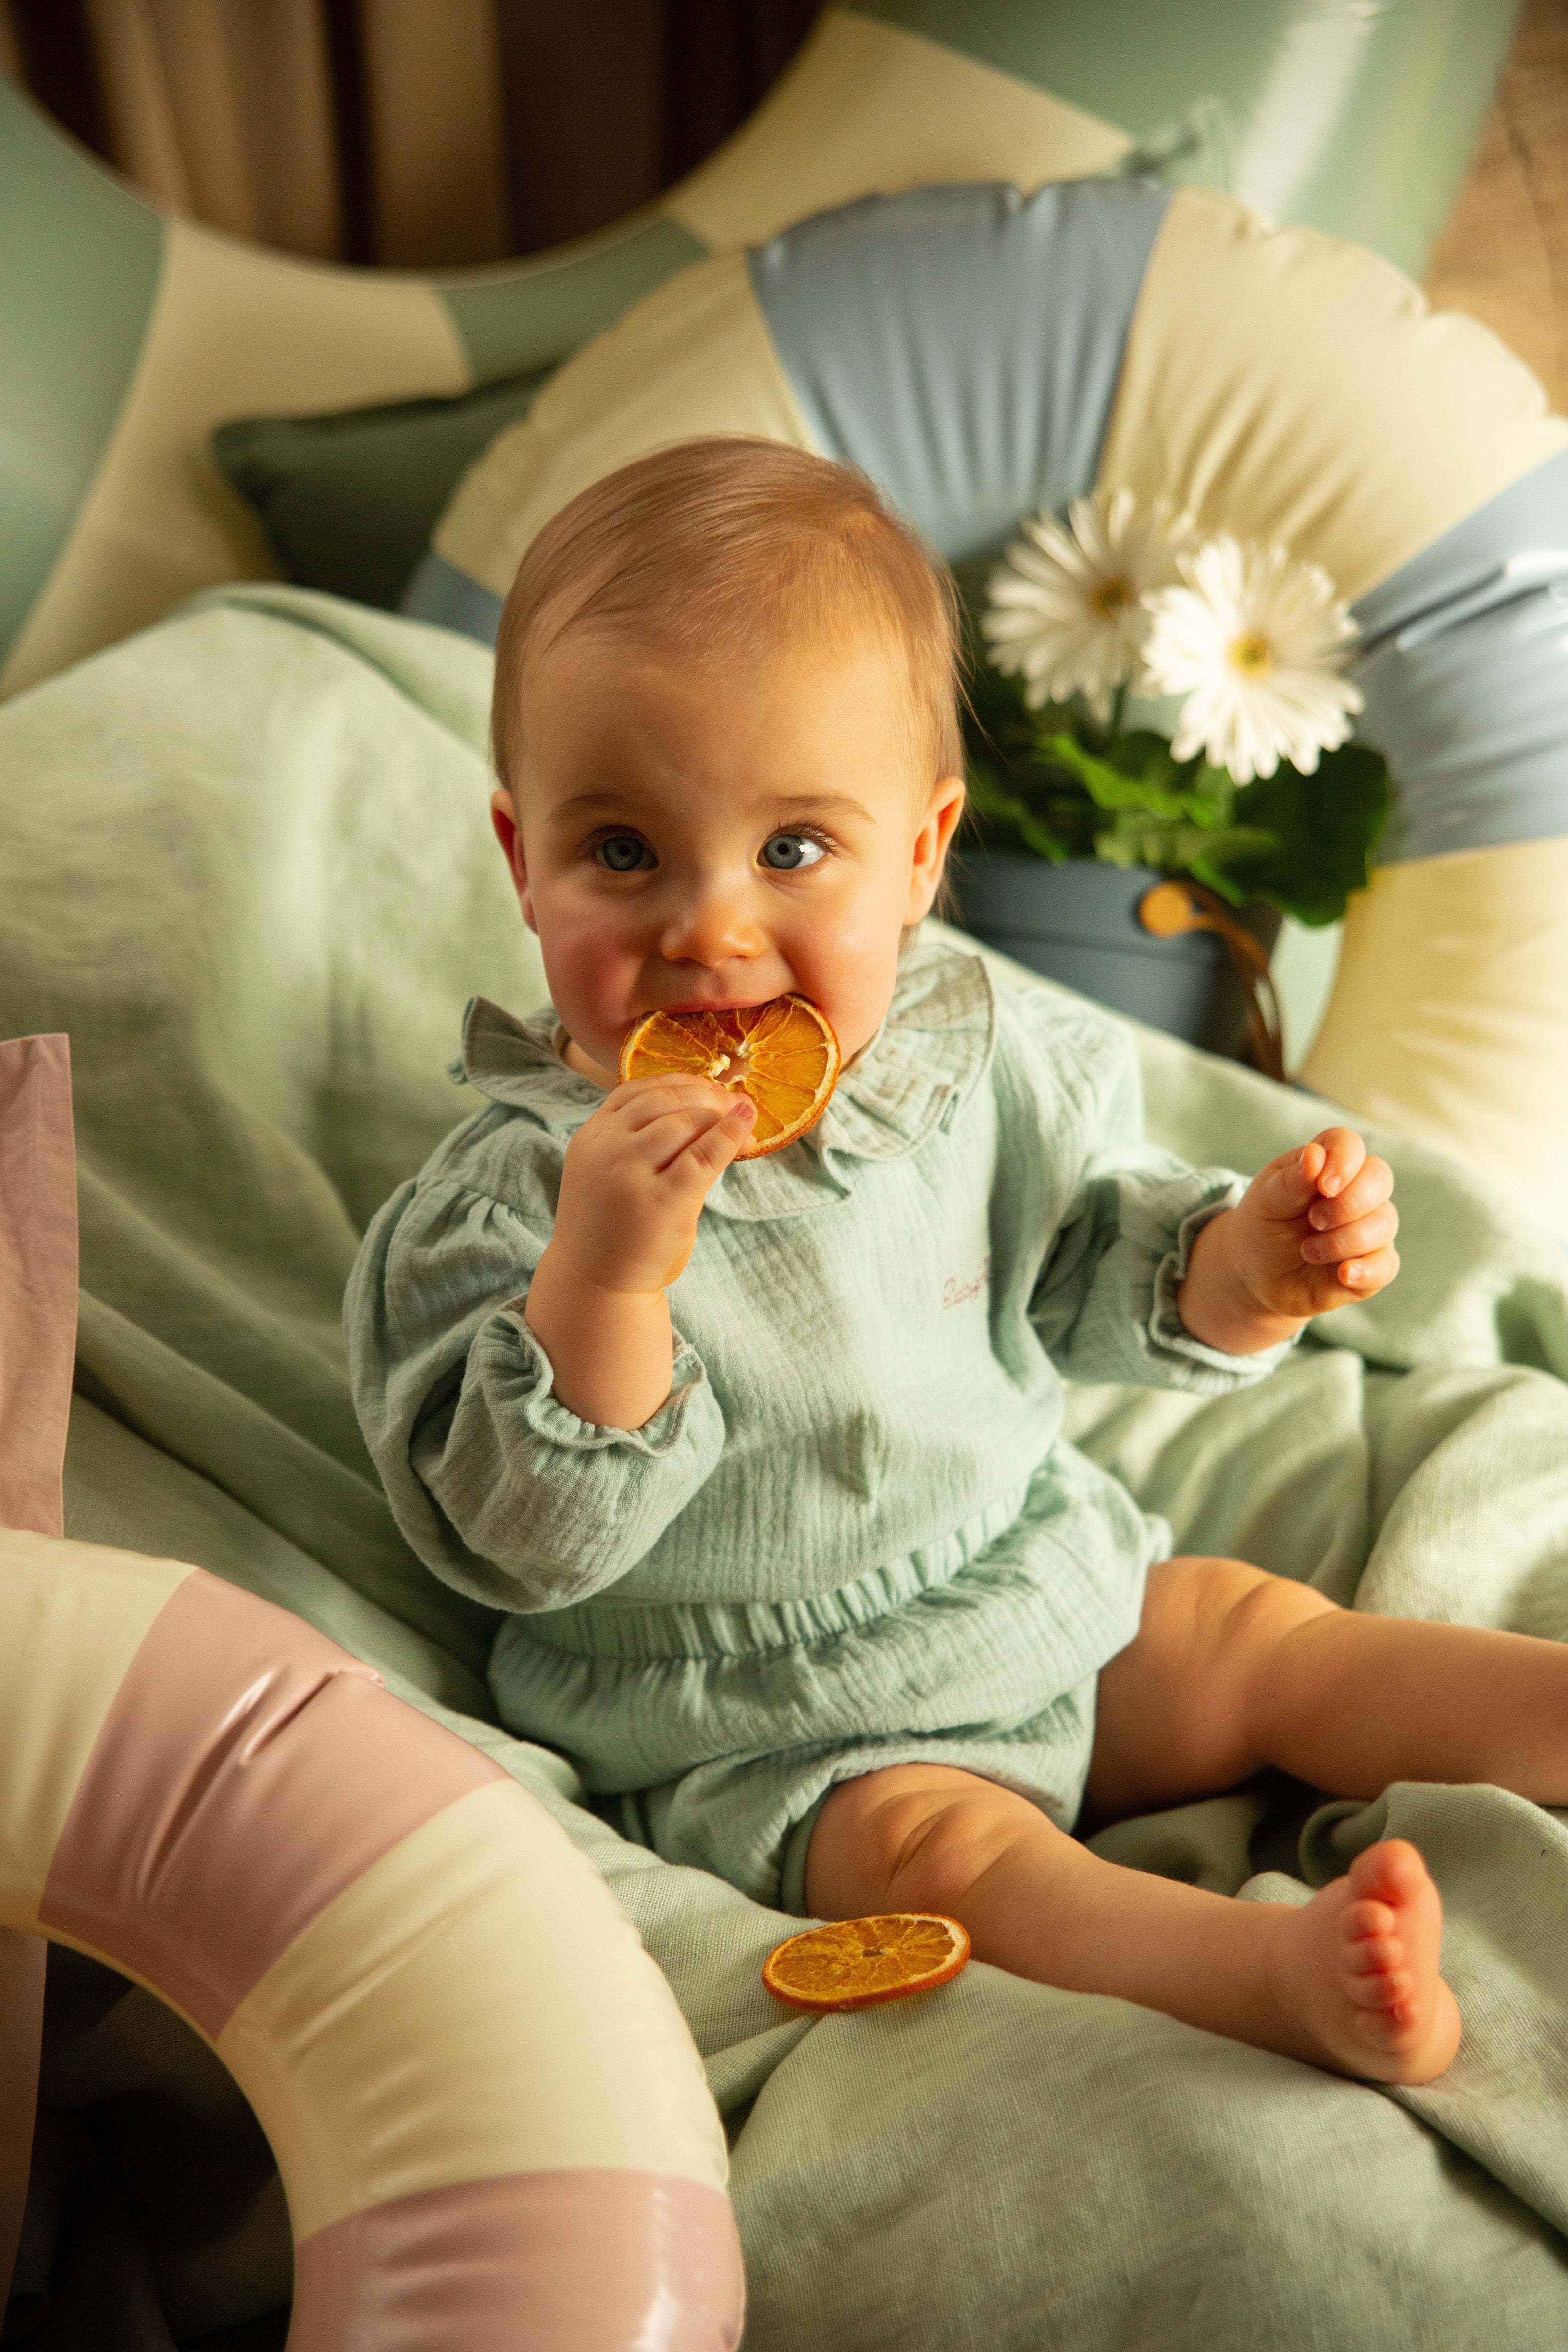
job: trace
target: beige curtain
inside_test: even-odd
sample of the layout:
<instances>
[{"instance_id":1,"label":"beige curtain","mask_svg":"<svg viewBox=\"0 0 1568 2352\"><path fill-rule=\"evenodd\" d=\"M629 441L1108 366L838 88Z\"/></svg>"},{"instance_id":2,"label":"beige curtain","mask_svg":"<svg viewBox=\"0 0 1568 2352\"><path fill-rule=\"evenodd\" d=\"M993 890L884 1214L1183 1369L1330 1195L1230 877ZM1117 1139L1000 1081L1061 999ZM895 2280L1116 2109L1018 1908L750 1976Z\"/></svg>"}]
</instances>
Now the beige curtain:
<instances>
[{"instance_id":1,"label":"beige curtain","mask_svg":"<svg viewBox=\"0 0 1568 2352\"><path fill-rule=\"evenodd\" d=\"M361 0L360 29L369 122L374 246L378 258L413 267L494 258L510 250L510 226L505 184L503 115L496 0Z\"/></svg>"},{"instance_id":2,"label":"beige curtain","mask_svg":"<svg viewBox=\"0 0 1568 2352\"><path fill-rule=\"evenodd\" d=\"M587 234L646 203L744 119L793 54L818 12L821 0L0 0L0 69L17 75L73 131L172 210L298 254L420 268L480 263Z\"/></svg>"},{"instance_id":3,"label":"beige curtain","mask_svg":"<svg viewBox=\"0 0 1568 2352\"><path fill-rule=\"evenodd\" d=\"M86 18L94 50L109 155L121 169L172 209L242 236L302 254L329 257L341 250L342 226L331 101L322 23L315 0L265 0L265 5L214 5L214 0L87 0Z\"/></svg>"}]
</instances>

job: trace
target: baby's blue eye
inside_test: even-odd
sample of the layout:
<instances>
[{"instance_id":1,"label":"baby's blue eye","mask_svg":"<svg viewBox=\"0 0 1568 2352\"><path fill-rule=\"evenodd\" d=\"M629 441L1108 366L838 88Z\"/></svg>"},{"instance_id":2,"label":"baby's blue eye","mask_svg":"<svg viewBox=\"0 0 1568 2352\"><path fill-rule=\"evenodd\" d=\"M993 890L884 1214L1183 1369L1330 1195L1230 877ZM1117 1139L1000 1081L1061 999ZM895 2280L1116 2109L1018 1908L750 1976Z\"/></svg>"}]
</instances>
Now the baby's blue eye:
<instances>
[{"instance_id":1,"label":"baby's blue eye","mask_svg":"<svg viewBox=\"0 0 1568 2352\"><path fill-rule=\"evenodd\" d=\"M822 845L808 835L792 833L782 833L772 837L764 845L761 853L761 862L772 870L789 871L811 866L826 855Z\"/></svg>"},{"instance_id":2,"label":"baby's blue eye","mask_svg":"<svg viewBox=\"0 0 1568 2352\"><path fill-rule=\"evenodd\" d=\"M629 873L652 866L655 862L646 844L634 835L607 836L600 841L595 851L595 860L613 873Z\"/></svg>"}]
</instances>

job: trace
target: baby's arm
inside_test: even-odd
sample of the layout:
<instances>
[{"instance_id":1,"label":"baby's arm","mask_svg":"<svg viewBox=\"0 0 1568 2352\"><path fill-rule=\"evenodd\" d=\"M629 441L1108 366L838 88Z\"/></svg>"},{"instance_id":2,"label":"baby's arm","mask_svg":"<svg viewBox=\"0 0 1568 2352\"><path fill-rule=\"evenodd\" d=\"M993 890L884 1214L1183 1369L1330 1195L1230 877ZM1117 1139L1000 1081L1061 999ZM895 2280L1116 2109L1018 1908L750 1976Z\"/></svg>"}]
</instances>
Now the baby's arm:
<instances>
[{"instance_id":1,"label":"baby's arm","mask_svg":"<svg viewBox=\"0 0 1568 2352\"><path fill-rule=\"evenodd\" d=\"M1359 1135L1335 1127L1262 1169L1237 1206L1212 1219L1197 1235L1176 1303L1183 1326L1202 1343L1235 1355L1254 1355L1291 1338L1306 1320L1350 1301L1369 1299L1394 1279L1400 1263L1393 1244L1399 1219L1392 1202L1393 1175L1384 1160L1369 1156Z\"/></svg>"},{"instance_id":2,"label":"baby's arm","mask_svg":"<svg viewBox=\"0 0 1568 2352\"><path fill-rule=\"evenodd\" d=\"M669 1394L674 1344L665 1291L688 1264L706 1192L744 1142L755 1114L749 1101L699 1077L649 1076L616 1087L574 1137L565 1153L552 1235L537 1265L527 1297L525 1320L551 1361L555 1393L564 1407L585 1422L625 1430L639 1429Z\"/></svg>"}]
</instances>

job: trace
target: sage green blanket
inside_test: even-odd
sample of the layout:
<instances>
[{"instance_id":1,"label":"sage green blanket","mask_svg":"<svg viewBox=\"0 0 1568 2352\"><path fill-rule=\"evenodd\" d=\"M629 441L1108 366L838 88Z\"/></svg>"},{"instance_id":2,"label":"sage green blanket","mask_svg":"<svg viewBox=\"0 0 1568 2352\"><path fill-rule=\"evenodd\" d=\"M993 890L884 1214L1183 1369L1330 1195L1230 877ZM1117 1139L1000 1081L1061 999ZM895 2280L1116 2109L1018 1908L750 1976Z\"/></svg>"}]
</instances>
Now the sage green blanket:
<instances>
[{"instance_id":1,"label":"sage green blanket","mask_svg":"<svg viewBox=\"0 0 1568 2352\"><path fill-rule=\"evenodd\" d=\"M1385 2095L1105 2000L1055 1993L978 1966L931 2002L815 2023L783 2018L758 1981L762 1956L790 1924L705 1876L660 1864L578 1805L568 1769L493 1727L482 1672L493 1619L426 1575L399 1541L359 1441L344 1387L337 1305L363 1221L462 1110L443 1072L470 992L526 1010L542 992L488 826L483 749L489 657L466 640L308 594L258 588L214 596L0 711L0 1034L68 1030L77 1081L84 1297L67 1496L70 1534L189 1558L302 1613L491 1754L552 1807L605 1874L679 1994L732 2131L733 2188L751 2275L751 2352L1274 2352L1559 2346L1568 2334L1568 1834L1558 1819L1495 1790L1398 1786L1371 1808L1313 1806L1286 1783L1117 1828L1100 1842L1121 1859L1244 1894L1318 1882L1386 1825L1425 1851L1448 1905L1445 1961L1468 2018L1460 2057L1432 2089ZM1079 1391L1072 1433L1173 1524L1181 1548L1237 1553L1370 1608L1568 1635L1568 1289L1563 1256L1431 1151L1378 1138L1399 1171L1405 1271L1385 1299L1347 1311L1261 1389L1216 1402L1142 1391ZM44 2095L74 2129L84 2218L57 2266L53 2344L260 2343L289 2287L287 2225L264 2146L217 2063L146 1995L67 1963L53 1993ZM1314 1102L1151 1035L1142 1039L1152 1133L1194 1159L1252 1168L1318 1124Z\"/></svg>"}]
</instances>

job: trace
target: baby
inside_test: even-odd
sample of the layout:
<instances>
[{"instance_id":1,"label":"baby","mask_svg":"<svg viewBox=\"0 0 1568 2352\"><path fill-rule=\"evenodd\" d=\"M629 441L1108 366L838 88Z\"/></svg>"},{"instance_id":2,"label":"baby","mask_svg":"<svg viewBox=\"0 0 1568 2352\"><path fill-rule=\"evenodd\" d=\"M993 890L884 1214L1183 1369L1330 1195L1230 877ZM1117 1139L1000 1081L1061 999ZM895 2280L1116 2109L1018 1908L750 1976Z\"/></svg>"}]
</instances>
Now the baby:
<instances>
[{"instance_id":1,"label":"baby","mask_svg":"<svg viewBox=\"0 0 1568 2352\"><path fill-rule=\"evenodd\" d=\"M1394 1779L1497 1782L1546 1804L1568 1803L1568 1650L1522 1636L1365 1616L1239 1560L1170 1557L1170 1530L1063 1439L1062 1377L1227 1393L1271 1371L1310 1318L1379 1291L1397 1271L1390 1171L1340 1126L1245 1180L1188 1166L1142 1142L1131 1035L1107 1014L1043 987L998 984L976 953L921 936L963 802L948 580L863 478L777 444L716 438L648 456L579 495L532 542L508 600L496 648L494 817L526 923L538 933L553 1006L523 1022L479 999L466 1016L462 1073L485 1100L374 1221L349 1289L348 1330L357 1409L405 1536L438 1577L506 1612L490 1672L503 1721L562 1749L655 1851L808 1916L935 1910L963 1921L979 1958L1053 1986L1118 1995L1217 2032L1377 2082L1426 2082L1454 2055L1460 2020L1438 1969L1440 1900L1415 1850L1385 1841L1303 1906L1237 1901L1099 1860L1072 1830L1224 1791L1272 1765L1326 1792L1370 1800ZM621 1041L645 1012L751 1006L795 990L824 1010L842 1044L845 1073L820 1125L781 1154L737 1163L753 1116L745 1100L700 1077L616 1078Z\"/></svg>"}]
</instances>

